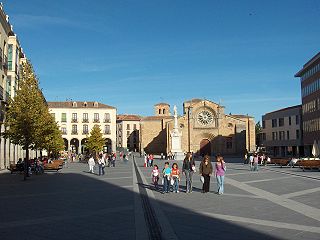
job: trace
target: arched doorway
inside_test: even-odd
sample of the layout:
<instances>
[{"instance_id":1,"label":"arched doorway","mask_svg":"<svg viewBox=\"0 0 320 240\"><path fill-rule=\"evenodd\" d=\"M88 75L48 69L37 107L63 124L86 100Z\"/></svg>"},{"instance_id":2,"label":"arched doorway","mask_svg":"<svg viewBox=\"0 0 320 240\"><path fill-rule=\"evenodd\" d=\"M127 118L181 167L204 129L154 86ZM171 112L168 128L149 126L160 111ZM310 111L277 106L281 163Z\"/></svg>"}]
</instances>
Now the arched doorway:
<instances>
[{"instance_id":1,"label":"arched doorway","mask_svg":"<svg viewBox=\"0 0 320 240\"><path fill-rule=\"evenodd\" d=\"M81 140L81 153L84 154L88 153L89 152L86 146L86 144L88 140L89 139L85 138Z\"/></svg>"},{"instance_id":2,"label":"arched doorway","mask_svg":"<svg viewBox=\"0 0 320 240\"><path fill-rule=\"evenodd\" d=\"M69 145L68 140L64 138L63 137L64 142L64 146L65 146L64 150L67 151L68 151Z\"/></svg>"},{"instance_id":3,"label":"arched doorway","mask_svg":"<svg viewBox=\"0 0 320 240\"><path fill-rule=\"evenodd\" d=\"M211 156L211 142L207 139L202 139L200 143L200 155L202 156L207 155Z\"/></svg>"},{"instance_id":4,"label":"arched doorway","mask_svg":"<svg viewBox=\"0 0 320 240\"><path fill-rule=\"evenodd\" d=\"M109 153L113 152L112 151L112 140L108 138L106 138L105 141L104 152Z\"/></svg>"},{"instance_id":5,"label":"arched doorway","mask_svg":"<svg viewBox=\"0 0 320 240\"><path fill-rule=\"evenodd\" d=\"M75 153L79 153L79 140L75 138L73 138L72 140L71 138L70 145L70 149L73 150L71 151Z\"/></svg>"}]
</instances>

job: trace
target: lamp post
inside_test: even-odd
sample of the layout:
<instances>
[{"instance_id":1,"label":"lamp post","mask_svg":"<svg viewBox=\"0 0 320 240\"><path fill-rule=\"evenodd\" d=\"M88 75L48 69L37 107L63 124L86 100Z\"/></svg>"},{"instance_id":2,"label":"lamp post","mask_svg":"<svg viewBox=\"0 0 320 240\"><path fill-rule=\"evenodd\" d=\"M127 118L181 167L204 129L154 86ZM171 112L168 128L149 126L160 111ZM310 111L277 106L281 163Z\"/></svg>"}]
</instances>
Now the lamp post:
<instances>
[{"instance_id":1,"label":"lamp post","mask_svg":"<svg viewBox=\"0 0 320 240\"><path fill-rule=\"evenodd\" d=\"M190 123L190 116L192 112L192 104L190 103L191 104L187 107L188 111L188 117L187 115L188 124L188 152L191 152L191 138Z\"/></svg>"}]
</instances>

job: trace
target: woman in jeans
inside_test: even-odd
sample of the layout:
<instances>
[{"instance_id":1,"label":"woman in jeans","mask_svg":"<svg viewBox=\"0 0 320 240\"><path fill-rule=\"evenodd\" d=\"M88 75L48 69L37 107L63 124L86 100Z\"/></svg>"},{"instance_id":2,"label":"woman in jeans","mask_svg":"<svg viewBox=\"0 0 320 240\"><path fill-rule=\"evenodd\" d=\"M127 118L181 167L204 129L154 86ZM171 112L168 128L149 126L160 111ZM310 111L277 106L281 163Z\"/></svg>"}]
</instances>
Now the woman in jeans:
<instances>
[{"instance_id":1,"label":"woman in jeans","mask_svg":"<svg viewBox=\"0 0 320 240\"><path fill-rule=\"evenodd\" d=\"M217 181L217 185L218 189L217 194L221 195L222 194L224 193L224 180L225 172L226 168L225 163L222 156L217 156L216 159L217 161L215 165L215 174Z\"/></svg>"},{"instance_id":2,"label":"woman in jeans","mask_svg":"<svg viewBox=\"0 0 320 240\"><path fill-rule=\"evenodd\" d=\"M186 193L191 193L192 191L192 177L195 170L195 163L193 159L192 158L192 154L189 152L188 152L183 162L182 171L184 175L185 173L186 179Z\"/></svg>"},{"instance_id":3,"label":"woman in jeans","mask_svg":"<svg viewBox=\"0 0 320 240\"><path fill-rule=\"evenodd\" d=\"M212 175L213 169L209 156L206 155L200 165L199 172L200 174L204 179L202 190L202 193L206 193L209 192L210 184L210 176Z\"/></svg>"}]
</instances>

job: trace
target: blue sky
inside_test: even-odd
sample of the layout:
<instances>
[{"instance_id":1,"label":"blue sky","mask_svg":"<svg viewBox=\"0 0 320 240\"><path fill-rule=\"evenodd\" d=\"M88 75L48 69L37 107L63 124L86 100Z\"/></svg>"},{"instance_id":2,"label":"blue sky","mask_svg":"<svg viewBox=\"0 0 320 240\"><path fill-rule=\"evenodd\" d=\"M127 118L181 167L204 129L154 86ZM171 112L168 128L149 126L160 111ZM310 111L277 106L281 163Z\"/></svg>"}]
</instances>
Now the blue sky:
<instances>
[{"instance_id":1,"label":"blue sky","mask_svg":"<svg viewBox=\"0 0 320 240\"><path fill-rule=\"evenodd\" d=\"M32 61L45 95L48 101L63 101L67 99L92 101L96 100L117 107L119 113L132 113L144 115L153 115L153 104L166 101L172 105L176 104L181 114L183 101L193 98L204 98L217 102L221 101L226 108L226 113L254 115L259 121L262 114L284 107L300 104L300 82L294 76L306 61L319 52L320 28L320 0L273 0L269 1L193 0L76 0L27 0L2 0L4 7L28 57Z\"/></svg>"}]
</instances>

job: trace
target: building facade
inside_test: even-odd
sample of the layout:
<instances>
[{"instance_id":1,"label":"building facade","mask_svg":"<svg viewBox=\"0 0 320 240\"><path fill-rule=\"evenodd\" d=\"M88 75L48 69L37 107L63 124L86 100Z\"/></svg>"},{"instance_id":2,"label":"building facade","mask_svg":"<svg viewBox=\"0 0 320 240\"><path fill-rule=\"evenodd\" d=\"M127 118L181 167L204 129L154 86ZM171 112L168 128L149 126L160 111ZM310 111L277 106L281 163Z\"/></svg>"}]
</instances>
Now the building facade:
<instances>
[{"instance_id":1,"label":"building facade","mask_svg":"<svg viewBox=\"0 0 320 240\"><path fill-rule=\"evenodd\" d=\"M13 30L13 26L9 23L9 17L4 11L2 3L0 5L0 82L0 126L1 132L4 132L5 113L8 102L10 98L14 98L16 91L19 87L21 65L26 59L17 36L16 35ZM10 165L8 164L17 162L19 158L25 158L25 151L22 150L21 146L11 144L9 139L5 139L2 137L0 137L0 170L4 169ZM40 152L30 151L30 158L34 158L40 154Z\"/></svg>"},{"instance_id":2,"label":"building facade","mask_svg":"<svg viewBox=\"0 0 320 240\"><path fill-rule=\"evenodd\" d=\"M302 107L303 134L303 141L305 148L305 152L307 156L311 156L311 151L314 140L320 146L320 52L303 65L303 68L294 76L300 78L301 85Z\"/></svg>"},{"instance_id":3,"label":"building facade","mask_svg":"<svg viewBox=\"0 0 320 240\"><path fill-rule=\"evenodd\" d=\"M224 107L211 101L199 99L193 99L183 103L183 115L178 117L179 130L181 134L182 151L187 152L193 152L199 155L203 155L207 154L212 156L216 154L242 155L246 150L251 151L255 151L255 123L252 117L244 115L228 115L224 113ZM145 152L158 154L171 152L171 139L170 135L173 129L174 123L173 118L170 114L170 104L155 104L155 111L156 115L147 117L141 119L140 133L141 143L141 149ZM164 105L166 107L165 114L163 114Z\"/></svg>"},{"instance_id":4,"label":"building facade","mask_svg":"<svg viewBox=\"0 0 320 240\"><path fill-rule=\"evenodd\" d=\"M87 152L85 146L88 137L94 125L99 125L102 131L105 142L104 151L110 153L116 150L116 108L108 105L97 102L75 102L68 101L66 102L48 102L49 110L54 117L60 128L65 144L65 150L74 152L78 154Z\"/></svg>"},{"instance_id":5,"label":"building facade","mask_svg":"<svg viewBox=\"0 0 320 240\"><path fill-rule=\"evenodd\" d=\"M137 115L130 115L127 114L123 115L117 115L117 149L121 151L122 150L126 150L134 152L139 152L140 150L140 140L139 142L140 134L140 123L141 117Z\"/></svg>"},{"instance_id":6,"label":"building facade","mask_svg":"<svg viewBox=\"0 0 320 240\"><path fill-rule=\"evenodd\" d=\"M297 105L268 113L262 116L262 127L261 140L262 144L266 149L269 154L276 157L286 157L290 156L295 157L303 156L304 152L302 130L302 109L301 105Z\"/></svg>"}]
</instances>

